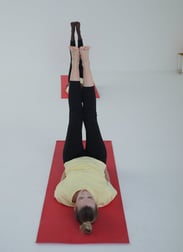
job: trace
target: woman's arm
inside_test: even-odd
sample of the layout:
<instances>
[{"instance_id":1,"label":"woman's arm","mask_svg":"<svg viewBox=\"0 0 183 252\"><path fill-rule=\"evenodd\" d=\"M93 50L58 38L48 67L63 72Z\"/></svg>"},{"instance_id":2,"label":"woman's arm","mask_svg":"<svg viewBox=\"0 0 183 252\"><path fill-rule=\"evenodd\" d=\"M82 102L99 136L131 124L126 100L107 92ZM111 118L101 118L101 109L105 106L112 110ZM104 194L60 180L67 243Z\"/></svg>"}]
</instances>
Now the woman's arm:
<instances>
[{"instance_id":1,"label":"woman's arm","mask_svg":"<svg viewBox=\"0 0 183 252\"><path fill-rule=\"evenodd\" d=\"M107 168L105 168L105 172L104 170L106 180L109 182L110 182L110 178Z\"/></svg>"},{"instance_id":2,"label":"woman's arm","mask_svg":"<svg viewBox=\"0 0 183 252\"><path fill-rule=\"evenodd\" d=\"M62 182L63 178L64 180L66 176L65 171L62 173L61 180Z\"/></svg>"}]
</instances>

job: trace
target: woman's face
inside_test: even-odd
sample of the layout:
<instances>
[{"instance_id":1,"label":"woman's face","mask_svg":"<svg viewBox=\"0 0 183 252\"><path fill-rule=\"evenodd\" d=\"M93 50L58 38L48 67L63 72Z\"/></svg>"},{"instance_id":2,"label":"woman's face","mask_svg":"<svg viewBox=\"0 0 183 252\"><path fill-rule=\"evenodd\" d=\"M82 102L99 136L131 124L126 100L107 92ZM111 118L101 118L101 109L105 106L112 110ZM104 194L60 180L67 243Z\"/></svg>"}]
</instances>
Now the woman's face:
<instances>
[{"instance_id":1,"label":"woman's face","mask_svg":"<svg viewBox=\"0 0 183 252\"><path fill-rule=\"evenodd\" d=\"M83 190L79 191L79 192L76 199L75 206L76 208L77 206L78 210L85 206L89 206L90 207L95 208L96 204L96 203L93 197L90 192L89 192L86 190Z\"/></svg>"}]
</instances>

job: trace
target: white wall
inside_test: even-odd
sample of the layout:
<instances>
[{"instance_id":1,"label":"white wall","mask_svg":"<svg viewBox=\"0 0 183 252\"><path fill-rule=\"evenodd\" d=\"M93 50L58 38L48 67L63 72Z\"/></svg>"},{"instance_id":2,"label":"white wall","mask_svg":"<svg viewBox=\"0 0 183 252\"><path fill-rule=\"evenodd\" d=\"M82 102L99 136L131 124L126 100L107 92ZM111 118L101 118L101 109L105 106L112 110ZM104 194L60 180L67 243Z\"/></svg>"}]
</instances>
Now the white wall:
<instances>
[{"instance_id":1,"label":"white wall","mask_svg":"<svg viewBox=\"0 0 183 252\"><path fill-rule=\"evenodd\" d=\"M175 71L177 66L176 52L183 47L183 35L182 31L183 17L182 13L183 7L183 0L138 0L119 0L109 1L103 0L97 1L79 0L75 1L67 0L38 0L26 1L24 0L10 1L0 0L0 60L1 72L0 76L1 100L1 126L9 124L13 124L20 125L24 124L29 125L35 121L41 126L49 126L51 120L47 121L47 116L52 117L52 102L56 102L55 95L59 93L59 76L68 72L69 57L68 46L70 35L70 22L74 20L81 20L81 27L85 44L92 45L91 56L92 67L96 83L102 84L105 79L112 81L112 76L115 72L134 71ZM48 96L51 100L50 111L45 111L45 105L48 101ZM48 85L53 85L53 91L48 94L46 90ZM14 104L13 108L9 100ZM33 114L32 110L38 112ZM23 108L26 107L26 114ZM3 112L6 107L6 113Z\"/></svg>"},{"instance_id":2,"label":"white wall","mask_svg":"<svg viewBox=\"0 0 183 252\"><path fill-rule=\"evenodd\" d=\"M68 60L67 45L69 38L69 22L73 20L80 20L82 24L82 30L85 42L94 48L93 55L95 62L94 70L107 70L134 71L138 70L142 71L147 70L176 70L176 52L183 48L183 35L182 31L183 17L182 13L183 7L183 0L156 0L152 1L148 0L117 0L111 1L107 0L79 0L75 1L67 0L47 0L45 1L41 0L25 1L21 0L13 1L1 1L0 14L1 42L1 65L13 67L13 69L20 68L22 64L32 68L32 59L35 63L34 70L43 69L45 61L49 58L50 66L63 72L67 70L65 62Z\"/></svg>"},{"instance_id":3,"label":"white wall","mask_svg":"<svg viewBox=\"0 0 183 252\"><path fill-rule=\"evenodd\" d=\"M125 208L131 243L128 247L115 245L115 251L139 252L144 251L171 251L182 252L182 218L183 206L180 200L182 195L182 130L183 126L182 109L183 94L182 75L167 72L176 70L176 53L183 45L183 35L182 31L183 17L182 13L183 5L183 0L115 0L111 1L103 0L94 1L82 0L0 0L0 197L1 201L0 212L0 251L6 252L59 251L73 251L72 246L49 245L39 246L34 243L37 231L55 143L56 139L64 139L66 131L68 116L68 109L67 102L59 97L60 88L59 75L67 73L69 60L68 43L70 36L70 20L80 20L85 43L92 45L91 56L91 61L97 86L100 92L101 98L98 103L98 111L101 128L105 139L112 139L113 143ZM93 251L93 246L78 246L74 247L75 251ZM112 245L102 245L107 251L111 251ZM96 246L96 252L102 246Z\"/></svg>"}]
</instances>

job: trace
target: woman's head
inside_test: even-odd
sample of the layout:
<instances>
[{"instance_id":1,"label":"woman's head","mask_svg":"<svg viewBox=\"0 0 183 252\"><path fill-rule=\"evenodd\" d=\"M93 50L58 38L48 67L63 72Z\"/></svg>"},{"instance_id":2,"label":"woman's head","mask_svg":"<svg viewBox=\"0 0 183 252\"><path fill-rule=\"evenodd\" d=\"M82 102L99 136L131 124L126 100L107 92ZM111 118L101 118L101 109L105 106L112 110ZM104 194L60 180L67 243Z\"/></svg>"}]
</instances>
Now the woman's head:
<instances>
[{"instance_id":1,"label":"woman's head","mask_svg":"<svg viewBox=\"0 0 183 252\"><path fill-rule=\"evenodd\" d=\"M83 232L88 234L92 232L92 223L96 220L98 213L98 211L96 203L91 193L86 190L82 190L78 192L77 197L75 203L75 210L76 218L81 224L81 226L80 227Z\"/></svg>"}]
</instances>

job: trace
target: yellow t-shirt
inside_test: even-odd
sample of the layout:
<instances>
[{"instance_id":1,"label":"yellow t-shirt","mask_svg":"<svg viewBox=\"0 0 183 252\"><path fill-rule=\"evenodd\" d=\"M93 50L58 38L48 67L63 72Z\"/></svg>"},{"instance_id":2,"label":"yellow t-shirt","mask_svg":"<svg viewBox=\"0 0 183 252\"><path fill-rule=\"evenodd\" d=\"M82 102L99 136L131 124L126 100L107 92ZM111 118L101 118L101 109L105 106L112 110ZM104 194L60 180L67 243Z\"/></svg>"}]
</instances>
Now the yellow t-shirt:
<instances>
[{"instance_id":1,"label":"yellow t-shirt","mask_svg":"<svg viewBox=\"0 0 183 252\"><path fill-rule=\"evenodd\" d=\"M91 157L86 156L82 157L76 158L64 163L66 177L58 183L55 190L54 195L57 201L65 205L70 206L74 205L72 201L73 196L77 191L86 189L91 193L95 200L98 207L102 207L110 203L115 197L117 193L116 189L111 185L111 183L106 180L104 170L105 172L106 164L101 161Z\"/></svg>"}]
</instances>

